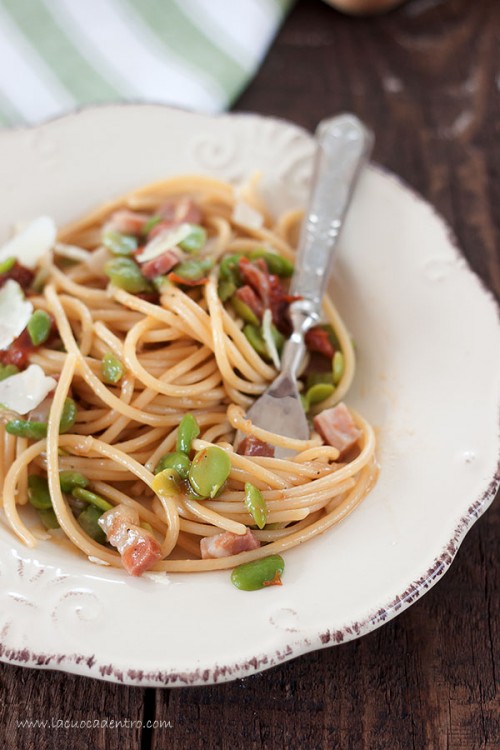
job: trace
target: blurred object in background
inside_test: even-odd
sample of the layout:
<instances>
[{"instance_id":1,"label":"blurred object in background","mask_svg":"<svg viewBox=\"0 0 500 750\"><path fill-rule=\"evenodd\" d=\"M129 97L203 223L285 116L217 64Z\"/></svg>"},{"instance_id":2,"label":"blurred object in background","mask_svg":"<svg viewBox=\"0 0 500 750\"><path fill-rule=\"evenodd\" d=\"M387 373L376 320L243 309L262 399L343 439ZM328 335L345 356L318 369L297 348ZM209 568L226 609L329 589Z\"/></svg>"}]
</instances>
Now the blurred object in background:
<instances>
[{"instance_id":1,"label":"blurred object in background","mask_svg":"<svg viewBox=\"0 0 500 750\"><path fill-rule=\"evenodd\" d=\"M293 0L0 0L0 127L38 121L57 116L83 105L124 101L160 103L208 112L222 111L230 106L255 73Z\"/></svg>"},{"instance_id":2,"label":"blurred object in background","mask_svg":"<svg viewBox=\"0 0 500 750\"><path fill-rule=\"evenodd\" d=\"M324 0L330 5L341 11L352 14L375 14L382 13L402 4L406 0Z\"/></svg>"}]
</instances>

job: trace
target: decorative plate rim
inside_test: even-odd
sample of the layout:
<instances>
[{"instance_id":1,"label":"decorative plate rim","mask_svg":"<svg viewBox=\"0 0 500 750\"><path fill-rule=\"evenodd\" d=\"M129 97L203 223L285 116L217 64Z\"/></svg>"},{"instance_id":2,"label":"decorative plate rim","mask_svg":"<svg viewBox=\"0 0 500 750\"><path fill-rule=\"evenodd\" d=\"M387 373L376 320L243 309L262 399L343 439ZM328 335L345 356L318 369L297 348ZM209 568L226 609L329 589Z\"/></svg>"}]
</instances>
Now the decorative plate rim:
<instances>
[{"instance_id":1,"label":"decorative plate rim","mask_svg":"<svg viewBox=\"0 0 500 750\"><path fill-rule=\"evenodd\" d=\"M198 669L184 672L164 670L151 671L118 667L92 656L75 653L49 653L33 651L28 648L11 648L3 642L4 632L0 633L0 661L19 666L44 669L52 669L127 685L169 687L215 684L249 676L304 654L356 639L376 629L408 608L422 595L432 588L449 569L466 534L491 505L500 486L500 427L497 434L498 456L496 469L487 487L460 518L449 540L443 547L430 566L387 603L362 620L348 623L340 629L318 632L315 639L306 636L294 637L272 655L263 654L244 661L223 665L217 665L212 669ZM0 140L14 133L32 131L48 127L61 120L70 120L82 114L98 110L109 110L128 108L170 111L213 120L230 119L258 119L289 126L311 137L307 130L285 119L251 112L236 112L208 115L178 107L152 103L127 102L79 107L67 113L48 118L36 125L20 125L0 132ZM500 321L500 306L492 291L485 282L471 267L468 259L461 250L453 230L435 208L402 178L380 165L371 163L369 168L394 181L418 202L431 209L435 217L445 230L456 256L465 261L464 269L480 283L481 291L494 304Z\"/></svg>"}]
</instances>

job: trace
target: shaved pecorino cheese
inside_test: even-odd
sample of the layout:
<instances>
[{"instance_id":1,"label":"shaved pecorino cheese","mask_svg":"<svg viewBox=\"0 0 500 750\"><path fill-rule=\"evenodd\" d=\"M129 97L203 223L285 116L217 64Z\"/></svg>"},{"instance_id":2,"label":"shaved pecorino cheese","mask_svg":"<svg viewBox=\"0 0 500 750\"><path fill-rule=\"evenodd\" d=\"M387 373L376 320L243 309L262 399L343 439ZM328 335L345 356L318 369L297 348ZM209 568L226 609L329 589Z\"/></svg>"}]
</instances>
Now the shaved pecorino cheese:
<instances>
[{"instance_id":1,"label":"shaved pecorino cheese","mask_svg":"<svg viewBox=\"0 0 500 750\"><path fill-rule=\"evenodd\" d=\"M6 350L26 327L33 312L33 305L27 300L21 287L17 281L9 279L0 290L0 350Z\"/></svg>"},{"instance_id":2,"label":"shaved pecorino cheese","mask_svg":"<svg viewBox=\"0 0 500 750\"><path fill-rule=\"evenodd\" d=\"M57 229L54 222L50 217L42 216L32 221L0 248L0 262L4 261L10 258L16 258L17 261L28 269L33 270L42 256L50 250L55 244L57 233Z\"/></svg>"},{"instance_id":3,"label":"shaved pecorino cheese","mask_svg":"<svg viewBox=\"0 0 500 750\"><path fill-rule=\"evenodd\" d=\"M42 403L50 392L54 390L57 384L55 379L47 376L39 365L30 365L26 370L11 376L0 382L0 404L8 410L24 415L36 408Z\"/></svg>"}]
</instances>

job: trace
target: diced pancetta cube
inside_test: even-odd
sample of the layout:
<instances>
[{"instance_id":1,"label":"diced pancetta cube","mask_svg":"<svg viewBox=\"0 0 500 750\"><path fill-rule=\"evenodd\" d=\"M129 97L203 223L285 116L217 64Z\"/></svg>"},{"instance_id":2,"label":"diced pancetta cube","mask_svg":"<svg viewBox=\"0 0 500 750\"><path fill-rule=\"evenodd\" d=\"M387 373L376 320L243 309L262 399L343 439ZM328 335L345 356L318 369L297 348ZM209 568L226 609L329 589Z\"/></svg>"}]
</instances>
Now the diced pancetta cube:
<instances>
[{"instance_id":1,"label":"diced pancetta cube","mask_svg":"<svg viewBox=\"0 0 500 750\"><path fill-rule=\"evenodd\" d=\"M235 555L241 552L256 549L260 547L260 543L249 528L244 535L238 535L228 531L223 533L203 538L200 541L201 559L216 558L220 558Z\"/></svg>"},{"instance_id":2,"label":"diced pancetta cube","mask_svg":"<svg viewBox=\"0 0 500 750\"><path fill-rule=\"evenodd\" d=\"M100 518L98 522L105 533L110 544L117 548L121 556L123 565L130 575L139 576L161 558L161 549L156 539L148 532L139 526L139 516L136 510L120 504L105 512Z\"/></svg>"},{"instance_id":3,"label":"diced pancetta cube","mask_svg":"<svg viewBox=\"0 0 500 750\"><path fill-rule=\"evenodd\" d=\"M199 224L202 218L202 214L200 209L194 201L190 198L182 198L175 200L169 200L159 208L158 213L166 222L170 222L171 225L183 223Z\"/></svg>"},{"instance_id":4,"label":"diced pancetta cube","mask_svg":"<svg viewBox=\"0 0 500 750\"><path fill-rule=\"evenodd\" d=\"M146 214L132 211L127 209L123 209L114 212L105 226L104 231L115 231L124 234L138 235L142 233L144 227L151 217Z\"/></svg>"},{"instance_id":5,"label":"diced pancetta cube","mask_svg":"<svg viewBox=\"0 0 500 750\"><path fill-rule=\"evenodd\" d=\"M357 442L361 436L361 432L355 424L349 411L342 401L334 407L324 410L314 418L314 427L326 443L338 449L340 455L344 454L352 448Z\"/></svg>"},{"instance_id":6,"label":"diced pancetta cube","mask_svg":"<svg viewBox=\"0 0 500 750\"><path fill-rule=\"evenodd\" d=\"M237 449L237 454L248 456L253 456L274 457L275 453L275 450L273 446L251 435L242 440Z\"/></svg>"},{"instance_id":7,"label":"diced pancetta cube","mask_svg":"<svg viewBox=\"0 0 500 750\"><path fill-rule=\"evenodd\" d=\"M142 274L148 279L153 279L158 276L166 274L174 268L180 261L183 254L179 251L173 250L168 250L156 258L146 262L141 267Z\"/></svg>"}]
</instances>

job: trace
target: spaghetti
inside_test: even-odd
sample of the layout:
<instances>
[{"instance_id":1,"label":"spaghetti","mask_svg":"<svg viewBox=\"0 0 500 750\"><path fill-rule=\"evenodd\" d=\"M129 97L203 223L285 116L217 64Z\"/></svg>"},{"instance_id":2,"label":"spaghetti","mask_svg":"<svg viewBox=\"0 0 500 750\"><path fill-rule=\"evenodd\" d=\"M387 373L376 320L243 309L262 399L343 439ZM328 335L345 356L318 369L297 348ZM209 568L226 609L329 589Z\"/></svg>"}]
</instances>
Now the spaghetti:
<instances>
[{"instance_id":1,"label":"spaghetti","mask_svg":"<svg viewBox=\"0 0 500 750\"><path fill-rule=\"evenodd\" d=\"M39 367L55 386L46 399L23 419L7 409L0 411L0 479L5 517L23 543L35 547L41 530L23 507L30 500L49 529L58 526L76 548L93 560L140 574L144 570L190 572L228 568L282 552L315 537L341 521L363 500L376 478L375 439L370 424L341 404L353 378L355 362L350 338L330 298L324 299L324 323L308 335L308 354L301 381L304 405L314 422L309 441L288 438L259 429L245 417L245 411L276 376L281 348L289 333L287 280L291 273L301 212L289 212L273 224L252 185L237 192L232 186L206 177L181 177L148 185L104 206L61 230L55 246L39 260L29 279L21 279L22 262L0 275L19 284L41 322L50 319L50 331L28 339L26 330L0 352L5 377L15 377L29 365ZM274 449L279 446L295 451L290 459L275 458ZM232 447L237 429L246 436L241 448ZM183 434L189 421L194 431L182 450ZM220 477L205 491L204 486L212 474ZM352 434L346 445L337 443L348 431Z\"/></svg>"}]
</instances>

